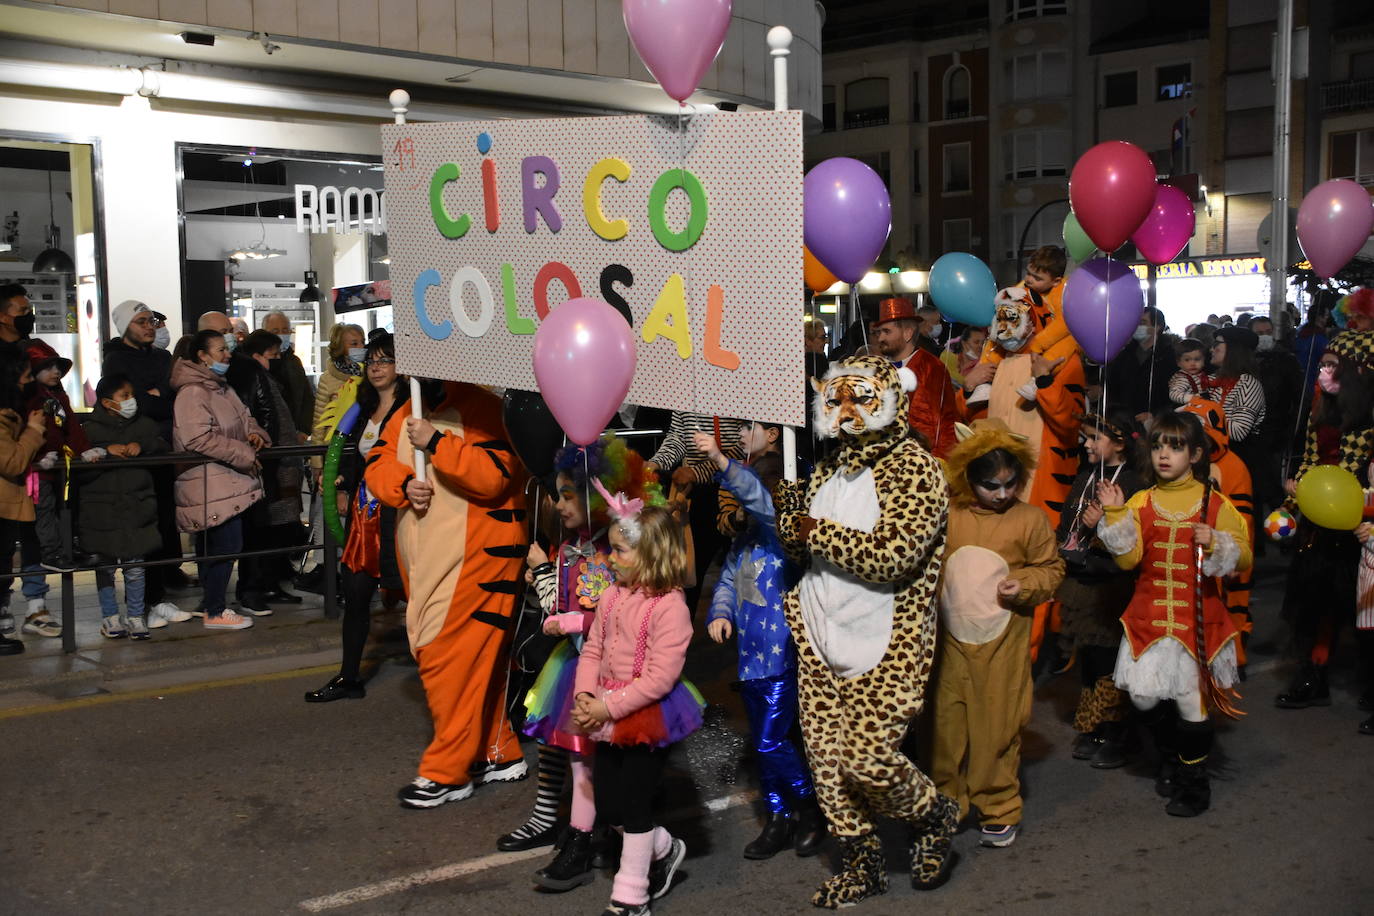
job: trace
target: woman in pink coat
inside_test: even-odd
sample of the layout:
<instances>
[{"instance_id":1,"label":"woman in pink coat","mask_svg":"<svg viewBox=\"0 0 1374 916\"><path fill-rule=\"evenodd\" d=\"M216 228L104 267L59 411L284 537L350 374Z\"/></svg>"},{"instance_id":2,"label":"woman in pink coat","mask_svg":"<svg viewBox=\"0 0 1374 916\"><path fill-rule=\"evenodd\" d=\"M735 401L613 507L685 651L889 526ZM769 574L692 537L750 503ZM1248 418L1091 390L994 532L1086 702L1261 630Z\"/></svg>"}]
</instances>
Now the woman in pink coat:
<instances>
[{"instance_id":1,"label":"woman in pink coat","mask_svg":"<svg viewBox=\"0 0 1374 916\"><path fill-rule=\"evenodd\" d=\"M263 495L257 451L270 444L270 440L223 378L230 362L223 335L216 331L204 331L184 340L172 367L171 384L176 393L173 429L174 451L196 453L215 460L189 467L178 475L175 486L177 524L180 530L197 533L197 554L205 559L240 552L243 544L242 514ZM225 607L227 585L234 561L203 561L198 565L203 592L204 627L211 629L243 629L252 626L252 620Z\"/></svg>"}]
</instances>

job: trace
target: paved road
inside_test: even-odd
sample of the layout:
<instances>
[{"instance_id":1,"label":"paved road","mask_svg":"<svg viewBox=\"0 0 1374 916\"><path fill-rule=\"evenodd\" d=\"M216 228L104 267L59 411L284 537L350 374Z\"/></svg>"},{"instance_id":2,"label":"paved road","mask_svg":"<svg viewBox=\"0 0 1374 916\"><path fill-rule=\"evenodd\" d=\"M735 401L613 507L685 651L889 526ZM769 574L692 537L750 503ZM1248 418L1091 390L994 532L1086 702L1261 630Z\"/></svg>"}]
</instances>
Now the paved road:
<instances>
[{"instance_id":1,"label":"paved road","mask_svg":"<svg viewBox=\"0 0 1374 916\"><path fill-rule=\"evenodd\" d=\"M322 671L286 672L203 686L79 699L25 710L0 710L0 770L7 776L0 835L0 913L32 914L511 913L599 913L610 893L609 875L569 895L538 895L527 880L544 855L496 854L493 839L522 820L533 795L533 781L480 789L470 800L423 813L400 809L392 793L409 779L429 728L417 676L403 661L383 664L365 700L308 707L300 694L328 677ZM909 888L896 830L888 834L893 890L861 912L1178 913L1374 912L1373 739L1357 734L1353 691L1344 681L1331 708L1285 713L1270 704L1287 670L1275 666L1272 640L1263 640L1246 693L1249 716L1221 736L1212 812L1191 821L1166 817L1144 764L1102 773L1068 757L1074 675L1041 684L1025 747L1026 824L1016 846L1006 850L980 850L973 830L955 839L960 859L948 886L920 896ZM676 750L665 794L668 826L688 839L685 879L654 910L662 914L807 913L809 892L828 872L831 857L745 862L738 852L757 829L748 768L741 761L744 716L729 682L730 652L702 640L693 648L691 672L712 702L708 727Z\"/></svg>"}]
</instances>

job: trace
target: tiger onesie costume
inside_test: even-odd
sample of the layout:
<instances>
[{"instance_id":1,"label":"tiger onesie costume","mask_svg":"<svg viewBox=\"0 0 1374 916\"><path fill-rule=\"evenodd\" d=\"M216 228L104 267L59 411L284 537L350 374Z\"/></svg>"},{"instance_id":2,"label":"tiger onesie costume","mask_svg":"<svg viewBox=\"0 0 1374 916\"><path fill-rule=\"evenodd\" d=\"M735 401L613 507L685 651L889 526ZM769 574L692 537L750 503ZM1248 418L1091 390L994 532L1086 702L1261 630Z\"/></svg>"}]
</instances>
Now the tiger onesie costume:
<instances>
[{"instance_id":1,"label":"tiger onesie costume","mask_svg":"<svg viewBox=\"0 0 1374 916\"><path fill-rule=\"evenodd\" d=\"M879 357L854 357L836 364L815 386L815 429L840 444L804 485L780 483L775 492L778 535L785 549L805 570L801 583L785 597L785 614L797 646L801 724L818 800L843 850L843 868L813 894L813 905L836 909L888 890L883 850L873 820L878 814L903 820L911 830L912 883L920 890L940 885L947 874L949 844L958 820L958 803L937 791L931 780L900 749L910 723L922 710L935 656L937 588L941 573L949 495L939 461L910 436L905 420L906 394L914 388L914 375Z\"/></svg>"},{"instance_id":2,"label":"tiger onesie costume","mask_svg":"<svg viewBox=\"0 0 1374 916\"><path fill-rule=\"evenodd\" d=\"M365 474L367 488L384 504L397 508L396 552L407 595L406 625L433 721L434 735L421 759L416 782L401 792L406 807L430 807L470 795L473 781L513 780L525 776L524 756L507 720L503 699L512 618L526 551L524 486L527 474L505 437L498 397L471 384L448 382L443 401L427 416L437 431L428 448L434 494L426 512L416 512L406 496L406 485L414 478L413 451L406 428L407 412L396 412L371 450Z\"/></svg>"}]
</instances>

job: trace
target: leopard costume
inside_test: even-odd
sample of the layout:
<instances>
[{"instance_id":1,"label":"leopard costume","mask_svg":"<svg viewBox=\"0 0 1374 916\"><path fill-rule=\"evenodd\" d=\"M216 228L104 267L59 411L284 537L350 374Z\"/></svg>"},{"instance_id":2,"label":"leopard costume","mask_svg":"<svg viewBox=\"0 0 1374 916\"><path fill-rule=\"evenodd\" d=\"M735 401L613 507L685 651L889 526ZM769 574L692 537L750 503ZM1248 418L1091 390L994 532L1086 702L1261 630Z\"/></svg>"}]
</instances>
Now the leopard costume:
<instances>
[{"instance_id":1,"label":"leopard costume","mask_svg":"<svg viewBox=\"0 0 1374 916\"><path fill-rule=\"evenodd\" d=\"M843 869L817 890L812 904L833 909L885 891L888 882L873 818L881 814L908 822L912 830L912 882L918 888L936 887L945 879L950 839L957 825L958 806L900 751L910 723L921 711L935 656L937 587L940 578L949 493L938 461L909 436L899 408L912 380L884 359L857 356L835 365L816 386L816 429L841 441L836 455L821 462L805 487L780 483L776 496L779 536L785 548L806 571L801 584L786 597L785 612L797 646L803 731L817 795L831 830L843 845Z\"/></svg>"}]
</instances>

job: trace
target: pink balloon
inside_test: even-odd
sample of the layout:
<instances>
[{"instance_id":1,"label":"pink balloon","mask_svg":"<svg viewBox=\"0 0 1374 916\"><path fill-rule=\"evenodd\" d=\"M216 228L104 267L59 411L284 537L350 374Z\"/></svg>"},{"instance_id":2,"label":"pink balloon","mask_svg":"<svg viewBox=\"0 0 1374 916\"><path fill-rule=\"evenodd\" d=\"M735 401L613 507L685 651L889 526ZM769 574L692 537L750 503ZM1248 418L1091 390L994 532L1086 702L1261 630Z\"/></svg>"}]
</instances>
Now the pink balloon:
<instances>
[{"instance_id":1,"label":"pink balloon","mask_svg":"<svg viewBox=\"0 0 1374 916\"><path fill-rule=\"evenodd\" d=\"M1304 197L1297 216L1297 235L1303 252L1319 277L1328 279L1338 273L1367 242L1374 227L1374 208L1369 193L1360 185L1351 179L1334 179L1319 184Z\"/></svg>"},{"instance_id":2,"label":"pink balloon","mask_svg":"<svg viewBox=\"0 0 1374 916\"><path fill-rule=\"evenodd\" d=\"M584 446L595 442L626 397L634 375L636 354L633 331L621 313L604 301L588 298L575 298L553 308L535 333L533 367L537 383L547 405L571 442Z\"/></svg>"},{"instance_id":3,"label":"pink balloon","mask_svg":"<svg viewBox=\"0 0 1374 916\"><path fill-rule=\"evenodd\" d=\"M1111 253L1126 242L1147 217L1156 197L1156 171L1148 155L1138 147L1125 141L1107 141L1092 147L1083 154L1073 168L1070 179L1070 199L1072 210L1082 229L1100 250Z\"/></svg>"},{"instance_id":4,"label":"pink balloon","mask_svg":"<svg viewBox=\"0 0 1374 916\"><path fill-rule=\"evenodd\" d=\"M622 0L623 19L631 41L642 61L668 95L680 102L685 101L696 89L702 77L722 47L731 18L732 0Z\"/></svg>"},{"instance_id":5,"label":"pink balloon","mask_svg":"<svg viewBox=\"0 0 1374 916\"><path fill-rule=\"evenodd\" d=\"M1184 250L1195 231L1195 213L1192 203L1184 192L1170 185L1158 185L1154 204L1144 221L1131 237L1131 241L1145 259L1156 265L1167 263L1173 260Z\"/></svg>"}]
</instances>

